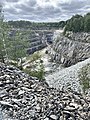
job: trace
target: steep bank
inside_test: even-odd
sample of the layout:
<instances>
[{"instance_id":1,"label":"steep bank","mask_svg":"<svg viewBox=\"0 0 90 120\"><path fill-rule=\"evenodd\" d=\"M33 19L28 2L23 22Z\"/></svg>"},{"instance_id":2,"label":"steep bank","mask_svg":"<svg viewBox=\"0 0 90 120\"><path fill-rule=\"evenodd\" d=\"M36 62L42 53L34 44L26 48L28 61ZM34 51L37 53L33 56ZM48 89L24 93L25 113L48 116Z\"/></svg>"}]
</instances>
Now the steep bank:
<instances>
[{"instance_id":1,"label":"steep bank","mask_svg":"<svg viewBox=\"0 0 90 120\"><path fill-rule=\"evenodd\" d=\"M79 74L81 71L81 69L89 64L90 64L90 34L88 33L68 33L67 37L66 37L62 35L62 31L56 31L54 38L54 42L52 46L48 48L49 54L51 56L51 60L55 62L60 64L60 66L58 66L58 70L57 70L52 73L51 73L45 77L48 84L53 87L60 89L66 89L70 88L74 90L82 92L83 91L83 87L80 82ZM88 77L90 74L90 68L88 71ZM89 95L90 93L90 89L88 89ZM66 66L65 67L61 67L61 65L64 66ZM71 66L67 68L65 68L67 66ZM84 84L86 84L85 82L87 82L86 79L85 81ZM89 76L89 81L90 81L90 77ZM90 84L89 82L89 86L90 86ZM83 75L84 77L84 74Z\"/></svg>"},{"instance_id":2,"label":"steep bank","mask_svg":"<svg viewBox=\"0 0 90 120\"><path fill-rule=\"evenodd\" d=\"M80 73L82 68L87 65L90 64L90 58L84 61L80 62L78 62L78 63L67 68L63 68L58 70L59 71L55 71L55 72L50 74L45 77L47 82L50 86L58 89L63 89L61 88L66 89L71 88L72 90L82 92L82 85L81 87L80 82L79 73ZM90 80L90 71L88 71L88 74ZM90 95L90 91L88 94ZM89 88L88 91L90 90Z\"/></svg>"},{"instance_id":3,"label":"steep bank","mask_svg":"<svg viewBox=\"0 0 90 120\"><path fill-rule=\"evenodd\" d=\"M64 66L67 67L77 63L78 62L82 61L88 58L90 58L90 33L69 33L66 35L67 37L64 36L60 33L54 40L54 42L52 48L53 50L50 51L50 53L52 60L54 60L59 63L60 63Z\"/></svg>"},{"instance_id":4,"label":"steep bank","mask_svg":"<svg viewBox=\"0 0 90 120\"><path fill-rule=\"evenodd\" d=\"M72 120L76 120L74 119L81 120L85 120L85 119L89 120L90 118L90 112L89 114L90 106L90 99L87 95L87 97L79 93L71 91L66 91L62 90L60 91L53 88L50 88L45 82L41 82L37 79L32 77L30 77L18 69L12 66L8 66L1 63L0 64L0 105L1 111L0 116L2 120L10 119L11 120L60 120L67 120L65 119Z\"/></svg>"}]
</instances>

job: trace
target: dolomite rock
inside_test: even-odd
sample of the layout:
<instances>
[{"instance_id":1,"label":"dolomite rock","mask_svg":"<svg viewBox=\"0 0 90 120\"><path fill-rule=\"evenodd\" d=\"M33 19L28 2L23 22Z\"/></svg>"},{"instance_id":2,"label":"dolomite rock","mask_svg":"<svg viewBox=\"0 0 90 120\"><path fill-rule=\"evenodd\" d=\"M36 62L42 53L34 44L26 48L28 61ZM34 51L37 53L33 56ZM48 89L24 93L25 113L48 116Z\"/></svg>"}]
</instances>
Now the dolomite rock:
<instances>
[{"instance_id":1,"label":"dolomite rock","mask_svg":"<svg viewBox=\"0 0 90 120\"><path fill-rule=\"evenodd\" d=\"M50 88L45 82L41 82L37 79L33 77L28 76L28 75L16 68L12 66L8 66L1 63L0 64L0 109L0 117L2 117L2 120L7 120L5 119L12 120L68 120L89 120L90 118L90 98L79 93L72 91L57 90L53 88Z\"/></svg>"},{"instance_id":2,"label":"dolomite rock","mask_svg":"<svg viewBox=\"0 0 90 120\"><path fill-rule=\"evenodd\" d=\"M57 37L53 44L53 48L52 46L53 50L51 52L50 50L50 54L53 61L54 59L55 61L61 63L63 66L67 67L77 63L78 62L85 60L85 59L90 58L90 33L73 33L71 34L66 37L62 35L58 36Z\"/></svg>"}]
</instances>

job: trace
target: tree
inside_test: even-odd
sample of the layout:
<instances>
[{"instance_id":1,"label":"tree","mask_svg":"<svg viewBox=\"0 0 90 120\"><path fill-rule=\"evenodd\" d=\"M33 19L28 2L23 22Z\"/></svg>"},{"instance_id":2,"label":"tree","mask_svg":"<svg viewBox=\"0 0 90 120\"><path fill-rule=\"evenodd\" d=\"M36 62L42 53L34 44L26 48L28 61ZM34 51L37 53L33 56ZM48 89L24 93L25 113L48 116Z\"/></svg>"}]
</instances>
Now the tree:
<instances>
[{"instance_id":1,"label":"tree","mask_svg":"<svg viewBox=\"0 0 90 120\"><path fill-rule=\"evenodd\" d=\"M75 32L79 32L83 31L83 25L84 27L83 21L83 17L81 16L77 17L79 18L74 18L73 21L73 27L72 31Z\"/></svg>"},{"instance_id":2,"label":"tree","mask_svg":"<svg viewBox=\"0 0 90 120\"><path fill-rule=\"evenodd\" d=\"M86 32L90 32L90 13L89 13L85 15L84 18L84 31Z\"/></svg>"},{"instance_id":3,"label":"tree","mask_svg":"<svg viewBox=\"0 0 90 120\"><path fill-rule=\"evenodd\" d=\"M6 44L5 42L6 40L6 34L7 36L6 31L6 24L4 22L4 17L2 9L2 5L0 5L0 56L1 62L5 63L5 58L7 58Z\"/></svg>"},{"instance_id":4,"label":"tree","mask_svg":"<svg viewBox=\"0 0 90 120\"><path fill-rule=\"evenodd\" d=\"M26 57L27 55L27 50L26 50L29 45L29 42L28 42L26 34L25 34L19 30L15 30L14 33L15 34L11 37L10 35L9 39L10 43L9 41L8 55L9 59L12 60L16 61L17 63L17 67L18 65L18 61L20 63L19 66L19 67L22 71L23 67L22 66L22 61L23 57Z\"/></svg>"},{"instance_id":5,"label":"tree","mask_svg":"<svg viewBox=\"0 0 90 120\"><path fill-rule=\"evenodd\" d=\"M90 15L89 14L84 17L80 15L76 14L78 15L72 16L72 18L66 21L66 25L64 29L64 33L65 35L66 31L79 32L83 32L84 31L89 32L90 30Z\"/></svg>"}]
</instances>

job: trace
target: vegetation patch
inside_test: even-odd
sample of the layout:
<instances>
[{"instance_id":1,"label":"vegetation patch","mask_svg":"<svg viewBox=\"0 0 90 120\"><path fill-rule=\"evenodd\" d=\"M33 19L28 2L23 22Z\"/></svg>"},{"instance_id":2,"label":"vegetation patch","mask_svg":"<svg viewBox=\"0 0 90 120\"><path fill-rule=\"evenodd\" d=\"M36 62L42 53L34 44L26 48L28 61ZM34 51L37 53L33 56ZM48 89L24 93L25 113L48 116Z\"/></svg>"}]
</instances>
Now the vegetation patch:
<instances>
[{"instance_id":1,"label":"vegetation patch","mask_svg":"<svg viewBox=\"0 0 90 120\"><path fill-rule=\"evenodd\" d=\"M31 55L31 61L33 62L41 58L41 56L39 52L37 52Z\"/></svg>"},{"instance_id":2,"label":"vegetation patch","mask_svg":"<svg viewBox=\"0 0 90 120\"><path fill-rule=\"evenodd\" d=\"M90 64L85 65L87 66L82 67L79 73L79 78L81 86L82 84L83 92L85 93L89 90L90 86Z\"/></svg>"},{"instance_id":3,"label":"vegetation patch","mask_svg":"<svg viewBox=\"0 0 90 120\"><path fill-rule=\"evenodd\" d=\"M87 15L82 16L77 14L71 17L72 18L68 20L67 19L66 24L64 28L64 33L63 34L65 35L67 31L71 31L76 33L79 32L90 32L90 13L85 14Z\"/></svg>"},{"instance_id":4,"label":"vegetation patch","mask_svg":"<svg viewBox=\"0 0 90 120\"><path fill-rule=\"evenodd\" d=\"M41 56L42 56L39 51L37 52L36 52L27 58L27 60L31 61L29 62L27 67L24 69L24 72L30 75L30 76L37 77L40 81L43 80L44 80L44 76L45 72L43 62L43 60L41 60Z\"/></svg>"},{"instance_id":5,"label":"vegetation patch","mask_svg":"<svg viewBox=\"0 0 90 120\"><path fill-rule=\"evenodd\" d=\"M44 80L44 76L45 72L44 73L44 68L43 64L40 64L40 68L36 70L32 70L27 68L23 70L25 71L24 72L30 75L30 76L37 77L40 81Z\"/></svg>"}]
</instances>

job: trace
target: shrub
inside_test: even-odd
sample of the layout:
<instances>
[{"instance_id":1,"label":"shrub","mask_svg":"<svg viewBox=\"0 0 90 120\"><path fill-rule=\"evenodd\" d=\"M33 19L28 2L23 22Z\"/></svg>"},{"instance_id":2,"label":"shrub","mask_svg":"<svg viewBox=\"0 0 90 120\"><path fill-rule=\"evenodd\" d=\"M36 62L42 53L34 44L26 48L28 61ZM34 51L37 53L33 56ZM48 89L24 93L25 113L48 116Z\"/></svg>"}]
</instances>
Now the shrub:
<instances>
[{"instance_id":1,"label":"shrub","mask_svg":"<svg viewBox=\"0 0 90 120\"><path fill-rule=\"evenodd\" d=\"M32 57L32 61L35 61L41 58L41 55L37 52L33 54Z\"/></svg>"},{"instance_id":2,"label":"shrub","mask_svg":"<svg viewBox=\"0 0 90 120\"><path fill-rule=\"evenodd\" d=\"M31 70L26 68L24 71L26 73L30 75L30 76L37 77L40 81L44 80L44 72L45 74L43 64L41 64L39 69L37 70L31 71Z\"/></svg>"},{"instance_id":3,"label":"shrub","mask_svg":"<svg viewBox=\"0 0 90 120\"><path fill-rule=\"evenodd\" d=\"M80 72L79 73L80 84L82 85L84 93L90 88L90 64L85 65L87 66L82 67Z\"/></svg>"}]
</instances>

